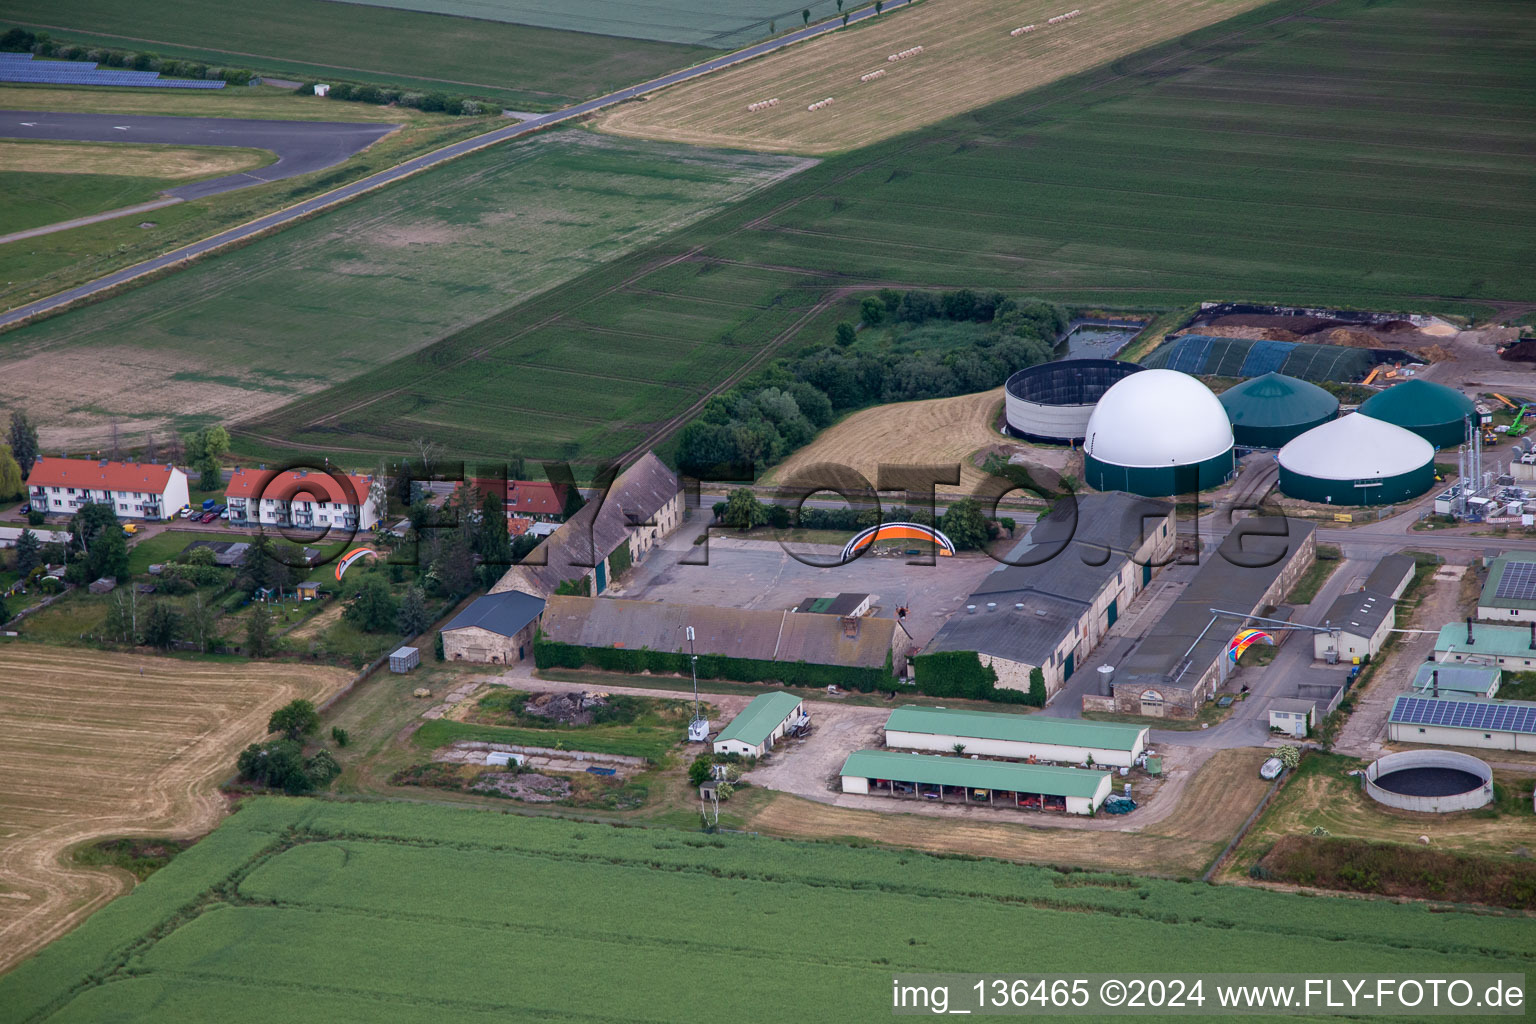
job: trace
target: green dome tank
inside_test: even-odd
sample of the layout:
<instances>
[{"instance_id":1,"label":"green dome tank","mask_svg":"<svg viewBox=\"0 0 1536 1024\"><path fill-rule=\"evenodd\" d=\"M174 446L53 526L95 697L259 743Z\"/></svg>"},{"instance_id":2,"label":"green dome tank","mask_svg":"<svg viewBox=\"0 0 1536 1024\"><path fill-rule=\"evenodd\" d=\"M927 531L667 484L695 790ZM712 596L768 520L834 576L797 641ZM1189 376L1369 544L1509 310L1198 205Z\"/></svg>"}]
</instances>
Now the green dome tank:
<instances>
[{"instance_id":1,"label":"green dome tank","mask_svg":"<svg viewBox=\"0 0 1536 1024\"><path fill-rule=\"evenodd\" d=\"M1339 400L1318 385L1277 372L1272 372L1243 382L1218 395L1232 425L1235 442L1239 447L1279 449L1299 435L1337 417L1340 406Z\"/></svg>"},{"instance_id":2,"label":"green dome tank","mask_svg":"<svg viewBox=\"0 0 1536 1024\"><path fill-rule=\"evenodd\" d=\"M1478 415L1473 401L1460 392L1446 386L1419 379L1413 379L1391 387L1367 400L1358 408L1361 414L1403 427L1422 437L1437 448L1454 448L1463 443L1466 435L1465 419L1470 416L1474 425L1478 424Z\"/></svg>"}]
</instances>

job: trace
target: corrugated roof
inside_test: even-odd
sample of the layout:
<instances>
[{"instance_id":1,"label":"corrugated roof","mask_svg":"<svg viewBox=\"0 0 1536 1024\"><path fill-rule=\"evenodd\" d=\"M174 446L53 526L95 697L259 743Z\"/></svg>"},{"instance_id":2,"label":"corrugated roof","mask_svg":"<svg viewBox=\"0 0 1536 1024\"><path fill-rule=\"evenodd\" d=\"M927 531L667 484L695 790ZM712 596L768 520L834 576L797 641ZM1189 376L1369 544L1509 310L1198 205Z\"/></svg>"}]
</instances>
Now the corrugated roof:
<instances>
[{"instance_id":1,"label":"corrugated roof","mask_svg":"<svg viewBox=\"0 0 1536 1024\"><path fill-rule=\"evenodd\" d=\"M1008 741L1131 751L1148 727L1133 724L1101 723L1024 714L1013 714L957 709L904 706L892 712L885 726L887 731L957 736Z\"/></svg>"},{"instance_id":2,"label":"corrugated roof","mask_svg":"<svg viewBox=\"0 0 1536 1024\"><path fill-rule=\"evenodd\" d=\"M1466 626L1462 621L1443 626L1438 634L1435 648L1436 652L1447 652L1453 648L1457 654L1473 656L1536 658L1536 648L1530 626L1494 625L1473 622L1472 626L1474 643L1468 644Z\"/></svg>"},{"instance_id":3,"label":"corrugated roof","mask_svg":"<svg viewBox=\"0 0 1536 1024\"><path fill-rule=\"evenodd\" d=\"M241 467L234 470L225 490L226 497L258 498L288 501L295 499L338 502L350 505L366 505L373 477L338 472L251 470Z\"/></svg>"},{"instance_id":4,"label":"corrugated roof","mask_svg":"<svg viewBox=\"0 0 1536 1024\"><path fill-rule=\"evenodd\" d=\"M1326 624L1363 637L1370 637L1393 611L1395 604L1389 596L1368 591L1359 591L1341 595L1331 604L1324 617Z\"/></svg>"},{"instance_id":5,"label":"corrugated roof","mask_svg":"<svg viewBox=\"0 0 1536 1024\"><path fill-rule=\"evenodd\" d=\"M892 647L895 620L869 617L858 618L854 637L846 634L843 617L765 609L737 609L618 599L554 595L549 597L542 627L549 640L573 645L681 652L688 650L685 626L694 627L696 653L757 660L882 668Z\"/></svg>"},{"instance_id":6,"label":"corrugated roof","mask_svg":"<svg viewBox=\"0 0 1536 1024\"><path fill-rule=\"evenodd\" d=\"M1443 692L1447 691L1471 693L1486 695L1496 682L1502 678L1502 672L1498 667L1432 662L1427 662L1419 666L1412 684L1414 688L1429 691L1434 687L1432 676L1438 676L1438 688Z\"/></svg>"},{"instance_id":7,"label":"corrugated roof","mask_svg":"<svg viewBox=\"0 0 1536 1024\"><path fill-rule=\"evenodd\" d=\"M542 613L545 607L544 600L516 591L509 591L498 594L490 594L477 599L441 629L445 631L466 627L479 627L506 636L514 636Z\"/></svg>"},{"instance_id":8,"label":"corrugated roof","mask_svg":"<svg viewBox=\"0 0 1536 1024\"><path fill-rule=\"evenodd\" d=\"M491 590L498 592L516 589L540 596L551 596L561 583L584 577L595 565L627 541L632 530L649 521L679 493L681 486L675 474L650 451L618 476L605 496L591 498L580 510L540 544L520 564L510 568Z\"/></svg>"},{"instance_id":9,"label":"corrugated roof","mask_svg":"<svg viewBox=\"0 0 1536 1024\"><path fill-rule=\"evenodd\" d=\"M100 490L140 492L163 494L175 469L168 464L69 459L45 456L37 459L26 480L27 486L57 486Z\"/></svg>"},{"instance_id":10,"label":"corrugated roof","mask_svg":"<svg viewBox=\"0 0 1536 1024\"><path fill-rule=\"evenodd\" d=\"M1315 529L1312 524L1289 518L1260 517L1240 520L1219 547L1217 554L1210 555L1138 647L1122 661L1115 682L1137 685L1191 683L1224 652L1239 624L1227 618L1206 633L1214 608L1245 611L1255 609L1265 591L1273 584L1291 555ZM1193 676L1185 679L1186 666ZM1284 531L1273 535L1268 530Z\"/></svg>"},{"instance_id":11,"label":"corrugated roof","mask_svg":"<svg viewBox=\"0 0 1536 1024\"><path fill-rule=\"evenodd\" d=\"M925 651L977 651L1024 664L1039 665L1051 656L1107 583L1124 569L1129 556L1171 511L1171 505L1116 492L1084 495L1073 502L1058 502L1008 554L1009 561L1036 561L1040 564L1004 565L987 574L966 602L977 607L976 613L961 610L949 618ZM988 612L987 605L996 603L997 609Z\"/></svg>"},{"instance_id":12,"label":"corrugated roof","mask_svg":"<svg viewBox=\"0 0 1536 1024\"><path fill-rule=\"evenodd\" d=\"M1107 773L1063 767L1031 765L953 757L871 750L850 753L841 770L841 775L904 782L1051 795L1092 798L1099 792Z\"/></svg>"},{"instance_id":13,"label":"corrugated roof","mask_svg":"<svg viewBox=\"0 0 1536 1024\"><path fill-rule=\"evenodd\" d=\"M716 736L716 741L734 740L757 747L802 704L802 698L786 692L779 691L758 695Z\"/></svg>"}]
</instances>

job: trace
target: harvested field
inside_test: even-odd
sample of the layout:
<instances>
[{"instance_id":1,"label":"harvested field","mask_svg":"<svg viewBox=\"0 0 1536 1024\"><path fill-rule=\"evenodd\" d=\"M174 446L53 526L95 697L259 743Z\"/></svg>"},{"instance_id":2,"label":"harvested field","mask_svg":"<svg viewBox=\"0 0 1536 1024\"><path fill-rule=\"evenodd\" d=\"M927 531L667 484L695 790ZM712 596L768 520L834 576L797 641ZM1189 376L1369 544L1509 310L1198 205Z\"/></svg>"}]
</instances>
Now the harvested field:
<instances>
[{"instance_id":1,"label":"harvested field","mask_svg":"<svg viewBox=\"0 0 1536 1024\"><path fill-rule=\"evenodd\" d=\"M1039 0L1002 8L988 0L931 0L908 10L902 7L875 21L804 43L605 114L598 124L614 133L698 144L742 146L760 150L819 154L848 151L1032 89L1260 6L1263 0L1102 0L1068 23L1045 24L1067 6ZM752 112L748 105L766 98L780 98L780 105ZM831 95L836 108L809 111L807 107ZM919 45L923 52L895 62L886 58ZM1038 30L1014 38L1011 29L1038 22ZM859 79L877 69L885 73L866 82Z\"/></svg>"},{"instance_id":2,"label":"harvested field","mask_svg":"<svg viewBox=\"0 0 1536 1024\"><path fill-rule=\"evenodd\" d=\"M206 147L138 146L56 142L0 141L0 172L22 172L61 175L101 175L151 177L177 181L247 170L271 162L272 155L261 150Z\"/></svg>"},{"instance_id":3,"label":"harvested field","mask_svg":"<svg viewBox=\"0 0 1536 1024\"><path fill-rule=\"evenodd\" d=\"M1001 387L986 392L949 398L889 404L861 410L822 432L815 440L773 469L764 483L791 480L805 468L822 462L855 468L872 482L876 481L880 464L960 463L960 483L957 488L940 486L939 492L975 493L986 477L970 458L979 449L995 446L1027 452L1032 461L1062 471L1071 456L1066 449L1035 448L994 430L1003 398Z\"/></svg>"},{"instance_id":4,"label":"harvested field","mask_svg":"<svg viewBox=\"0 0 1536 1024\"><path fill-rule=\"evenodd\" d=\"M1143 826L1125 820L1126 831L1117 831L1115 819L1093 819L1091 827L1053 827L901 813L895 800L891 813L843 809L778 793L748 817L746 827L779 835L810 838L854 837L887 845L1022 861L1179 876L1198 876L1238 830L1268 787L1254 769L1263 752L1245 747L1218 751L1188 779L1176 808L1167 817Z\"/></svg>"},{"instance_id":5,"label":"harvested field","mask_svg":"<svg viewBox=\"0 0 1536 1024\"><path fill-rule=\"evenodd\" d=\"M147 835L177 838L201 835L216 825L226 806L214 787L231 772L236 751L265 734L266 718L277 706L299 697L318 700L340 688L351 675L343 670L308 666L198 662L14 644L0 645L0 773L0 923L0 971L72 928L129 883L123 875L68 866L60 860L69 846L102 836Z\"/></svg>"}]
</instances>

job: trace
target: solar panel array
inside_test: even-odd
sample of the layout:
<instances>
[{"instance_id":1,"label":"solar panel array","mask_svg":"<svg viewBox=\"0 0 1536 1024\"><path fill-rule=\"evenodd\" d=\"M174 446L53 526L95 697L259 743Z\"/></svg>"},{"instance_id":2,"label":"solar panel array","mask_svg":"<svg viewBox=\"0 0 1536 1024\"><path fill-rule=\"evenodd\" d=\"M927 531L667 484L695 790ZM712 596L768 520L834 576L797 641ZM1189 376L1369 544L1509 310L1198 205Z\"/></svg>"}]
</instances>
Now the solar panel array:
<instances>
[{"instance_id":1,"label":"solar panel array","mask_svg":"<svg viewBox=\"0 0 1536 1024\"><path fill-rule=\"evenodd\" d=\"M1536 734L1536 705L1521 705L1399 696L1395 701L1389 720L1394 723L1441 726L1489 731L1500 731Z\"/></svg>"},{"instance_id":2,"label":"solar panel array","mask_svg":"<svg viewBox=\"0 0 1536 1024\"><path fill-rule=\"evenodd\" d=\"M157 72L137 71L125 69L100 69L95 62L63 61L32 61L32 54L0 54L0 82L40 84L118 86L194 89L222 89L226 83L221 80L177 79L162 79Z\"/></svg>"},{"instance_id":3,"label":"solar panel array","mask_svg":"<svg viewBox=\"0 0 1536 1024\"><path fill-rule=\"evenodd\" d=\"M1536 562L1524 562L1510 561L1505 563L1502 574L1495 590L1495 599L1536 600Z\"/></svg>"}]
</instances>

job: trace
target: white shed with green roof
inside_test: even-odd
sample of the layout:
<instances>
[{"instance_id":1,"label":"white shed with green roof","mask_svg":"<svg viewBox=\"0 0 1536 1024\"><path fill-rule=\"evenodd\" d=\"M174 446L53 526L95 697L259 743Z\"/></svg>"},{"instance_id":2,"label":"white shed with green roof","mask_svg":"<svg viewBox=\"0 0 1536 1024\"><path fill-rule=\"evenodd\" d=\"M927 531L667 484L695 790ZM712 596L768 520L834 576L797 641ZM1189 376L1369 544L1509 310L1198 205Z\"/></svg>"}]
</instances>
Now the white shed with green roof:
<instances>
[{"instance_id":1,"label":"white shed with green roof","mask_svg":"<svg viewBox=\"0 0 1536 1024\"><path fill-rule=\"evenodd\" d=\"M957 744L964 746L964 753L1024 760L1057 761L1112 766L1131 766L1146 747L1149 729L1140 725L1076 720L1032 715L904 706L893 711L886 725L886 747L898 749L952 752Z\"/></svg>"},{"instance_id":2,"label":"white shed with green roof","mask_svg":"<svg viewBox=\"0 0 1536 1024\"><path fill-rule=\"evenodd\" d=\"M1107 772L891 751L867 750L851 753L840 772L843 792L853 794L879 794L939 802L976 803L1083 815L1094 813L1112 791L1112 778Z\"/></svg>"},{"instance_id":3,"label":"white shed with green roof","mask_svg":"<svg viewBox=\"0 0 1536 1024\"><path fill-rule=\"evenodd\" d=\"M782 691L761 694L755 698L721 731L714 741L713 748L716 753L733 753L749 757L760 757L772 747L773 743L787 732L808 720L801 697Z\"/></svg>"}]
</instances>

